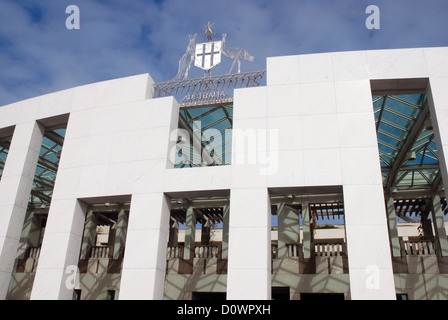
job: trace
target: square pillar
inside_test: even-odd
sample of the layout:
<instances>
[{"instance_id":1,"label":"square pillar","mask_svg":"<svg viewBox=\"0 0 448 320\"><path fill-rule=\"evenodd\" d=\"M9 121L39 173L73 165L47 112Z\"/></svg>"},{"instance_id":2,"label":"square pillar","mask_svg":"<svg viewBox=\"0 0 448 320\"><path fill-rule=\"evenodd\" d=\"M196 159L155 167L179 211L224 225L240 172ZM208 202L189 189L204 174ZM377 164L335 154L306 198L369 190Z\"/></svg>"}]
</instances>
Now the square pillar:
<instances>
[{"instance_id":1,"label":"square pillar","mask_svg":"<svg viewBox=\"0 0 448 320\"><path fill-rule=\"evenodd\" d=\"M313 241L314 233L314 229L311 223L311 215L308 201L302 201L302 209L303 231L303 254L305 259L307 259L311 258L312 243Z\"/></svg>"},{"instance_id":2,"label":"square pillar","mask_svg":"<svg viewBox=\"0 0 448 320\"><path fill-rule=\"evenodd\" d=\"M21 241L19 245L18 252L18 257L23 258L27 248L30 247L38 247L40 244L40 238L42 230L41 226L42 222L42 218L40 218L30 209L28 209L26 215L21 235ZM23 240L26 239L26 241Z\"/></svg>"},{"instance_id":3,"label":"square pillar","mask_svg":"<svg viewBox=\"0 0 448 320\"><path fill-rule=\"evenodd\" d=\"M201 232L201 245L209 245L210 243L210 235L211 229L210 225L210 220L206 218L206 222L202 225Z\"/></svg>"},{"instance_id":4,"label":"square pillar","mask_svg":"<svg viewBox=\"0 0 448 320\"><path fill-rule=\"evenodd\" d=\"M122 258L120 256L122 252L122 249L125 247L126 239L128 224L128 212L123 208L122 207L119 211L113 245L113 259L118 259Z\"/></svg>"},{"instance_id":5,"label":"square pillar","mask_svg":"<svg viewBox=\"0 0 448 320\"><path fill-rule=\"evenodd\" d=\"M31 300L71 300L73 296L73 290L78 283L79 275L78 265L86 215L87 205L83 202L75 199L53 200L49 211L46 228L32 291L31 294Z\"/></svg>"},{"instance_id":6,"label":"square pillar","mask_svg":"<svg viewBox=\"0 0 448 320\"><path fill-rule=\"evenodd\" d=\"M164 287L166 268L166 260L170 215L170 203L169 198L162 193L153 193L149 194L141 194L133 195L130 209L128 227L120 288L119 300L162 300L164 296Z\"/></svg>"},{"instance_id":7,"label":"square pillar","mask_svg":"<svg viewBox=\"0 0 448 320\"><path fill-rule=\"evenodd\" d=\"M11 145L0 183L0 294L0 299L5 299L7 293L22 230L33 181L43 137L45 130L36 122L30 122L16 125Z\"/></svg>"},{"instance_id":8,"label":"square pillar","mask_svg":"<svg viewBox=\"0 0 448 320\"><path fill-rule=\"evenodd\" d=\"M271 300L271 248L270 225L271 211L269 194L267 188L249 188L245 189L231 189L230 200L229 238L228 259L227 290L227 300L245 300L249 299L254 300Z\"/></svg>"},{"instance_id":9,"label":"square pillar","mask_svg":"<svg viewBox=\"0 0 448 320\"><path fill-rule=\"evenodd\" d=\"M288 253L287 244L298 244L300 241L300 226L299 219L298 210L291 207L285 204L280 204L278 212L278 258L286 258Z\"/></svg>"},{"instance_id":10,"label":"square pillar","mask_svg":"<svg viewBox=\"0 0 448 320\"><path fill-rule=\"evenodd\" d=\"M178 221L172 218L171 217L170 222L169 236L168 245L171 246L176 246L178 245L178 241L179 225Z\"/></svg>"},{"instance_id":11,"label":"square pillar","mask_svg":"<svg viewBox=\"0 0 448 320\"><path fill-rule=\"evenodd\" d=\"M192 206L189 206L186 211L186 222L185 233L184 250L184 254L183 256L185 260L190 260L188 259L193 258L192 254L194 249L195 243L195 242L196 220L194 210Z\"/></svg>"},{"instance_id":12,"label":"square pillar","mask_svg":"<svg viewBox=\"0 0 448 320\"><path fill-rule=\"evenodd\" d=\"M343 186L344 205L349 273L350 285L350 292L352 300L392 300L396 299L390 246L384 201L383 188L381 184L375 185L347 185Z\"/></svg>"},{"instance_id":13,"label":"square pillar","mask_svg":"<svg viewBox=\"0 0 448 320\"><path fill-rule=\"evenodd\" d=\"M93 212L93 210L89 210L86 215L86 219L85 221L83 234L83 238L81 246L80 259L84 260L85 259L89 259L90 255L89 249L93 246L95 246L96 236L96 232L97 224L95 215Z\"/></svg>"},{"instance_id":14,"label":"square pillar","mask_svg":"<svg viewBox=\"0 0 448 320\"><path fill-rule=\"evenodd\" d=\"M435 138L439 160L440 171L445 192L445 195L448 199L448 126L445 124L448 116L448 95L446 89L448 85L448 77L430 77L429 80L430 85L427 88L428 102Z\"/></svg>"},{"instance_id":15,"label":"square pillar","mask_svg":"<svg viewBox=\"0 0 448 320\"><path fill-rule=\"evenodd\" d=\"M224 259L228 259L228 249L229 229L229 211L230 207L231 206L227 205L223 207L223 217L222 238L222 246L221 251L222 249L221 258Z\"/></svg>"}]
</instances>

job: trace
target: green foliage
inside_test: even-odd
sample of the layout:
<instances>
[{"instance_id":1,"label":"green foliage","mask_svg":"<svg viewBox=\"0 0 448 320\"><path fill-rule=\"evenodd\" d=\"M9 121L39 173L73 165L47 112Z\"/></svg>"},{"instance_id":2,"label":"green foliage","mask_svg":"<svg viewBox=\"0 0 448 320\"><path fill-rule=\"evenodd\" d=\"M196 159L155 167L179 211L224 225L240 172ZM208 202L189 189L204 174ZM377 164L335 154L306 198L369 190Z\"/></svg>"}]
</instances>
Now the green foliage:
<instances>
[{"instance_id":1,"label":"green foliage","mask_svg":"<svg viewBox=\"0 0 448 320\"><path fill-rule=\"evenodd\" d=\"M326 224L324 225L316 226L316 229L332 229L337 228L334 225L330 224Z\"/></svg>"}]
</instances>

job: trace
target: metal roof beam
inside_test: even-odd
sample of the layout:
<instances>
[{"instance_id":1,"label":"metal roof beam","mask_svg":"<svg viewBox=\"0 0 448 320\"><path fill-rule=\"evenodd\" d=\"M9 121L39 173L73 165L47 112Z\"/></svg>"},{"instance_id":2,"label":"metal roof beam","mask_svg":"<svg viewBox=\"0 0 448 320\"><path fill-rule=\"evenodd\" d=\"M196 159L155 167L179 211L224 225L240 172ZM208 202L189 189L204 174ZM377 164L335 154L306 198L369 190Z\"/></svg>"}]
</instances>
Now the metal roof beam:
<instances>
[{"instance_id":1,"label":"metal roof beam","mask_svg":"<svg viewBox=\"0 0 448 320\"><path fill-rule=\"evenodd\" d=\"M426 100L422 108L413 124L406 137L406 138L392 164L391 170L388 176L385 186L386 190L390 190L390 188L394 185L396 177L403 164L406 159L406 153L411 150L412 147L417 140L421 132L424 128L425 121L429 116L429 108Z\"/></svg>"},{"instance_id":2,"label":"metal roof beam","mask_svg":"<svg viewBox=\"0 0 448 320\"><path fill-rule=\"evenodd\" d=\"M401 166L399 170L424 170L439 169L439 164L437 163L433 163L435 164L414 164ZM383 167L381 169L382 172L390 172L392 169L393 168Z\"/></svg>"},{"instance_id":3,"label":"metal roof beam","mask_svg":"<svg viewBox=\"0 0 448 320\"><path fill-rule=\"evenodd\" d=\"M63 146L64 141L64 137L60 136L60 135L53 131L46 131L44 136L61 146Z\"/></svg>"},{"instance_id":4,"label":"metal roof beam","mask_svg":"<svg viewBox=\"0 0 448 320\"><path fill-rule=\"evenodd\" d=\"M387 96L384 96L383 99L382 106L381 104L380 112L376 125L376 131L378 132L380 122L381 122L382 115L384 110L387 98Z\"/></svg>"},{"instance_id":5,"label":"metal roof beam","mask_svg":"<svg viewBox=\"0 0 448 320\"><path fill-rule=\"evenodd\" d=\"M56 173L58 169L58 165L42 157L39 157L38 164L47 169L54 171Z\"/></svg>"},{"instance_id":6,"label":"metal roof beam","mask_svg":"<svg viewBox=\"0 0 448 320\"><path fill-rule=\"evenodd\" d=\"M33 190L32 189L31 194L36 197L37 197L43 201L50 202L51 202L52 197L51 199L51 197L46 195L39 191Z\"/></svg>"}]
</instances>

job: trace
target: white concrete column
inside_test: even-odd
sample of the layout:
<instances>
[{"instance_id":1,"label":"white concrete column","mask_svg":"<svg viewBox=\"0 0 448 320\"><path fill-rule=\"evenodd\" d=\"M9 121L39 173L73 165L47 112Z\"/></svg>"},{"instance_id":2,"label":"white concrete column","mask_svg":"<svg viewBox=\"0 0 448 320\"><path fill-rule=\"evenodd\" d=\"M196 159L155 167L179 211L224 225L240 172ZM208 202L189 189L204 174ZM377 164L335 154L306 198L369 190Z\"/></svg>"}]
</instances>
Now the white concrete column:
<instances>
[{"instance_id":1,"label":"white concrete column","mask_svg":"<svg viewBox=\"0 0 448 320\"><path fill-rule=\"evenodd\" d=\"M429 79L430 84L428 87L428 101L435 137L439 160L439 164L446 197L448 198L448 126L446 125L448 118L448 93L447 89L448 85L448 77L433 77Z\"/></svg>"},{"instance_id":2,"label":"white concrete column","mask_svg":"<svg viewBox=\"0 0 448 320\"><path fill-rule=\"evenodd\" d=\"M353 300L396 299L391 251L388 230L388 226L380 162L377 136L372 103L371 87L369 81L360 80L358 81L341 81L335 82L340 157L341 177L343 187L344 213L350 285L350 295ZM365 68L364 64L360 61L358 67ZM337 163L337 158L329 160Z\"/></svg>"},{"instance_id":3,"label":"white concrete column","mask_svg":"<svg viewBox=\"0 0 448 320\"><path fill-rule=\"evenodd\" d=\"M250 188L242 189L231 189L230 200L230 213L228 265L227 284L227 300L247 299L260 300L271 300L271 250L270 221L271 215L269 194L267 188Z\"/></svg>"},{"instance_id":4,"label":"white concrete column","mask_svg":"<svg viewBox=\"0 0 448 320\"><path fill-rule=\"evenodd\" d=\"M25 217L37 163L44 133L44 128L35 122L28 122L16 125L11 145L0 183L0 299L5 299L7 292Z\"/></svg>"},{"instance_id":5,"label":"white concrete column","mask_svg":"<svg viewBox=\"0 0 448 320\"><path fill-rule=\"evenodd\" d=\"M391 300L396 299L390 246L382 185L351 185L343 187L344 205L347 246L350 286L350 293L353 300Z\"/></svg>"},{"instance_id":6,"label":"white concrete column","mask_svg":"<svg viewBox=\"0 0 448 320\"><path fill-rule=\"evenodd\" d=\"M78 280L76 271L78 265L87 207L86 204L76 199L53 200L50 209L35 278L31 295L31 300L71 300L73 296L73 290L76 285Z\"/></svg>"},{"instance_id":7,"label":"white concrete column","mask_svg":"<svg viewBox=\"0 0 448 320\"><path fill-rule=\"evenodd\" d=\"M121 300L162 300L164 295L164 285L166 269L166 257L169 228L170 210L170 203L169 198L162 193L153 193L149 194L141 194L133 195L131 202L125 252L121 280L119 298Z\"/></svg>"}]
</instances>

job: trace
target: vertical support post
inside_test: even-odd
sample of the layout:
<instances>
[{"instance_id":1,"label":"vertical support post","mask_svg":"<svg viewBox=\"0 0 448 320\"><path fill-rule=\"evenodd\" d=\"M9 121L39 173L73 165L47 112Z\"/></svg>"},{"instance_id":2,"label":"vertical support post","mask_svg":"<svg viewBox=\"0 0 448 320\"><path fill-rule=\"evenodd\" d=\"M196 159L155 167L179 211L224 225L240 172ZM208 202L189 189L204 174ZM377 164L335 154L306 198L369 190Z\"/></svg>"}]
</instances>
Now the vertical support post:
<instances>
[{"instance_id":1,"label":"vertical support post","mask_svg":"<svg viewBox=\"0 0 448 320\"><path fill-rule=\"evenodd\" d=\"M448 244L447 235L445 227L443 213L441 207L441 200L439 196L433 193L431 204L432 217L434 225L435 234L438 241L441 256L446 257L448 256Z\"/></svg>"},{"instance_id":2,"label":"vertical support post","mask_svg":"<svg viewBox=\"0 0 448 320\"><path fill-rule=\"evenodd\" d=\"M42 223L44 218L42 216L38 216L31 212L30 220L30 226L28 234L28 238L27 245L31 247L38 247L40 244L40 242L42 234Z\"/></svg>"},{"instance_id":3,"label":"vertical support post","mask_svg":"<svg viewBox=\"0 0 448 320\"><path fill-rule=\"evenodd\" d=\"M150 194L137 194L132 196L126 242L126 248L124 256L119 297L120 300L162 300L164 296L166 265L167 244L168 240L170 212L170 201L168 197L162 193L152 193Z\"/></svg>"},{"instance_id":4,"label":"vertical support post","mask_svg":"<svg viewBox=\"0 0 448 320\"><path fill-rule=\"evenodd\" d=\"M286 258L288 254L286 244L296 244L300 242L300 229L298 211L295 209L283 203L279 205L278 216L278 258Z\"/></svg>"},{"instance_id":5,"label":"vertical support post","mask_svg":"<svg viewBox=\"0 0 448 320\"><path fill-rule=\"evenodd\" d=\"M172 246L176 246L178 245L178 241L179 225L178 221L172 218L170 220L169 239L168 245Z\"/></svg>"},{"instance_id":6,"label":"vertical support post","mask_svg":"<svg viewBox=\"0 0 448 320\"><path fill-rule=\"evenodd\" d=\"M388 220L388 224L390 243L393 257L399 257L401 256L399 239L398 236L396 217L395 207L394 200L393 196L391 194L387 194L386 197L386 211Z\"/></svg>"},{"instance_id":7,"label":"vertical support post","mask_svg":"<svg viewBox=\"0 0 448 320\"><path fill-rule=\"evenodd\" d=\"M448 77L429 77L429 85L427 87L427 93L429 110L435 136L435 140L439 159L440 172L444 189L445 196L448 200L448 129L445 121L448 110L448 98L446 94L446 90L448 83Z\"/></svg>"},{"instance_id":8,"label":"vertical support post","mask_svg":"<svg viewBox=\"0 0 448 320\"><path fill-rule=\"evenodd\" d=\"M267 188L242 188L240 189L232 189L230 197L230 210L232 217L230 221L227 285L227 299L232 300L246 299L263 300L271 300L271 233L270 226L271 210L269 194Z\"/></svg>"},{"instance_id":9,"label":"vertical support post","mask_svg":"<svg viewBox=\"0 0 448 320\"><path fill-rule=\"evenodd\" d=\"M309 204L307 200L303 200L305 201L302 201L302 210L303 232L303 250L304 258L307 259L311 257L311 246L313 234L312 235L313 232L310 219L310 213Z\"/></svg>"},{"instance_id":10,"label":"vertical support post","mask_svg":"<svg viewBox=\"0 0 448 320\"><path fill-rule=\"evenodd\" d=\"M211 229L210 224L210 220L206 218L206 222L202 225L201 232L201 245L209 245L210 241L210 233Z\"/></svg>"},{"instance_id":11,"label":"vertical support post","mask_svg":"<svg viewBox=\"0 0 448 320\"><path fill-rule=\"evenodd\" d=\"M229 231L229 205L227 205L223 207L223 221L222 248L222 252L221 256L223 260L228 258L228 251Z\"/></svg>"},{"instance_id":12,"label":"vertical support post","mask_svg":"<svg viewBox=\"0 0 448 320\"><path fill-rule=\"evenodd\" d=\"M430 214L432 203L431 204L431 199L426 199L424 208L421 213L421 222L423 230L424 239L433 241L434 240L434 236Z\"/></svg>"},{"instance_id":13,"label":"vertical support post","mask_svg":"<svg viewBox=\"0 0 448 320\"><path fill-rule=\"evenodd\" d=\"M128 224L128 212L123 208L122 207L119 211L115 235L113 250L113 259L119 259L120 257L120 253L122 252L122 248L124 248L126 241L127 230Z\"/></svg>"},{"instance_id":14,"label":"vertical support post","mask_svg":"<svg viewBox=\"0 0 448 320\"><path fill-rule=\"evenodd\" d=\"M187 208L186 215L186 225L185 232L184 253L184 260L188 260L193 257L192 256L192 252L194 249L195 242L196 220L193 207L191 205Z\"/></svg>"},{"instance_id":15,"label":"vertical support post","mask_svg":"<svg viewBox=\"0 0 448 320\"><path fill-rule=\"evenodd\" d=\"M39 245L39 241L41 230L41 219L38 218L30 208L27 212L22 231L21 235L21 239L18 250L18 254L22 259L27 247L36 247Z\"/></svg>"},{"instance_id":16,"label":"vertical support post","mask_svg":"<svg viewBox=\"0 0 448 320\"><path fill-rule=\"evenodd\" d=\"M95 216L92 209L87 212L85 223L84 225L83 240L81 246L80 259L83 260L88 259L90 254L89 249L90 248L95 245L96 235L96 230L97 224L95 220Z\"/></svg>"},{"instance_id":17,"label":"vertical support post","mask_svg":"<svg viewBox=\"0 0 448 320\"><path fill-rule=\"evenodd\" d=\"M79 274L77 274L78 265L83 234L83 228L86 217L87 204L75 199L53 200L48 217L44 240L42 246L33 287L31 294L31 300L71 300L73 296L73 290L77 284Z\"/></svg>"},{"instance_id":18,"label":"vertical support post","mask_svg":"<svg viewBox=\"0 0 448 320\"><path fill-rule=\"evenodd\" d=\"M395 300L396 298L391 251L388 230L383 185L379 183L368 185L360 185L356 184L343 186L345 228L346 232L347 250L350 285L350 292L352 300Z\"/></svg>"},{"instance_id":19,"label":"vertical support post","mask_svg":"<svg viewBox=\"0 0 448 320\"><path fill-rule=\"evenodd\" d=\"M27 208L28 201L31 190L40 150L45 130L36 122L29 122L16 125L7 160L5 165L0 184L0 290L0 300L6 299L6 297L19 243Z\"/></svg>"}]
</instances>

